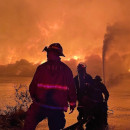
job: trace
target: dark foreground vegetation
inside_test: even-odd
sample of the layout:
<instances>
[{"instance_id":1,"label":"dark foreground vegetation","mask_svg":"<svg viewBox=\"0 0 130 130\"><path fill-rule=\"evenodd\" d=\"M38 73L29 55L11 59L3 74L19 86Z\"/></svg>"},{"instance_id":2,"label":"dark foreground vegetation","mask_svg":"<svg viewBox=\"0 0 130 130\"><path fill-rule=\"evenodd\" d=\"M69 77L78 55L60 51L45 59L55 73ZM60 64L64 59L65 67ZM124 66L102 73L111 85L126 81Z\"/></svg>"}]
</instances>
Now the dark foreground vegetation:
<instances>
[{"instance_id":1,"label":"dark foreground vegetation","mask_svg":"<svg viewBox=\"0 0 130 130\"><path fill-rule=\"evenodd\" d=\"M21 85L17 86L18 85L14 86L15 90L15 97L16 105L14 106L6 106L6 109L4 110L0 110L0 130L21 130L23 126L25 117L26 116L26 112L31 103L31 100L30 95L28 89L26 85Z\"/></svg>"}]
</instances>

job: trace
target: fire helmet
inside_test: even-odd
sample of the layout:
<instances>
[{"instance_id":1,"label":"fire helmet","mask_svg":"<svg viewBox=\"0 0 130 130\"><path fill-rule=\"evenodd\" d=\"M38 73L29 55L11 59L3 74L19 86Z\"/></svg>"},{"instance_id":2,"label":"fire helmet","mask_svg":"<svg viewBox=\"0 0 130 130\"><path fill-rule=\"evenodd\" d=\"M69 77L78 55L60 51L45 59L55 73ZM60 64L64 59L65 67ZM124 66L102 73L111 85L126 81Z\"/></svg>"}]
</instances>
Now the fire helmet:
<instances>
[{"instance_id":1,"label":"fire helmet","mask_svg":"<svg viewBox=\"0 0 130 130\"><path fill-rule=\"evenodd\" d=\"M86 64L82 63L79 63L77 67L77 70L79 71L82 70L80 71L85 70L86 70L86 66L87 68Z\"/></svg>"},{"instance_id":2,"label":"fire helmet","mask_svg":"<svg viewBox=\"0 0 130 130\"><path fill-rule=\"evenodd\" d=\"M101 77L97 75L96 77L95 75L95 80L100 81L102 81Z\"/></svg>"},{"instance_id":3,"label":"fire helmet","mask_svg":"<svg viewBox=\"0 0 130 130\"><path fill-rule=\"evenodd\" d=\"M63 50L61 45L59 44L61 43L52 43L48 48L47 46L42 50L47 52L52 51L53 51L57 53L59 57L60 56L64 56L65 57L64 53L63 55Z\"/></svg>"}]
</instances>

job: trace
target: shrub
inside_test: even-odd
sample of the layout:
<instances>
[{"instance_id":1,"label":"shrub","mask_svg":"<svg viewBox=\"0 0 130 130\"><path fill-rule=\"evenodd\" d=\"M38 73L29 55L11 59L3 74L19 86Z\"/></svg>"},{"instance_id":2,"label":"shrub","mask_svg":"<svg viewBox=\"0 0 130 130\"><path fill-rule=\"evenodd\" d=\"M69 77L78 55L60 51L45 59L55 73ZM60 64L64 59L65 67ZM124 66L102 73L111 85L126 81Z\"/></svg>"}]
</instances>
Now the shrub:
<instances>
[{"instance_id":1,"label":"shrub","mask_svg":"<svg viewBox=\"0 0 130 130\"><path fill-rule=\"evenodd\" d=\"M24 123L25 115L26 117L26 112L29 107L31 103L31 98L29 92L29 91L26 85L21 85L21 84L18 86L14 86L15 90L15 98L16 104L13 108L13 106L8 106L7 104L6 109L7 110L0 110L0 129L7 130L13 129L14 130L18 130L22 128Z\"/></svg>"}]
</instances>

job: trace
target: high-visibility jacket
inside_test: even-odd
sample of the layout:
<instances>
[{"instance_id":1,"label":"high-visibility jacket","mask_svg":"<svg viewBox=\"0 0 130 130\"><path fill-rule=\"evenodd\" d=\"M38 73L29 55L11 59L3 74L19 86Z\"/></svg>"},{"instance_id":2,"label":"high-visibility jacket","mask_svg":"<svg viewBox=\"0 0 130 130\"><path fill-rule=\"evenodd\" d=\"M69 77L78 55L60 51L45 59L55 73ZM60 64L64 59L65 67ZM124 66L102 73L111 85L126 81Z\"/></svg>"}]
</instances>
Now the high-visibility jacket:
<instances>
[{"instance_id":1,"label":"high-visibility jacket","mask_svg":"<svg viewBox=\"0 0 130 130\"><path fill-rule=\"evenodd\" d=\"M32 81L29 87L29 91L33 101L39 104L43 107L50 109L54 109L67 111L68 106L68 102L70 106L76 106L76 89L74 84L72 72L69 67L58 59L58 60L51 61L53 60L48 60L48 61L38 66L38 67L35 73Z\"/></svg>"}]
</instances>

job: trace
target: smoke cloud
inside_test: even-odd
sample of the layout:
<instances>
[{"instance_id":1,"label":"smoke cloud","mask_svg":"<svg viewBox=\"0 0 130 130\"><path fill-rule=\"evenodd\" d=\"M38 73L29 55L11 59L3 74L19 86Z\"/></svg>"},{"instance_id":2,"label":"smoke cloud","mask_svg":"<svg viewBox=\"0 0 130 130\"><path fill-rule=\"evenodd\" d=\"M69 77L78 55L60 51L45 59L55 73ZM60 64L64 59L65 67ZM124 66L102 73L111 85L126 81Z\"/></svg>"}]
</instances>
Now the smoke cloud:
<instances>
[{"instance_id":1,"label":"smoke cloud","mask_svg":"<svg viewBox=\"0 0 130 130\"><path fill-rule=\"evenodd\" d=\"M129 0L117 0L113 1L113 0L108 1L100 0L93 0L95 1L85 0L80 1L78 0L73 0L69 1L63 0L53 0L49 1L45 0L37 0L39 1L31 0L32 1L24 0L25 1L19 0L20 1L14 0L0 0L0 46L1 44L0 51L1 52L0 59L0 64L11 64L21 59L26 59L31 62L37 63L42 61L45 59L45 55L41 53L41 52L45 45L49 45L53 42L59 42L62 44L66 57L65 61L68 57L70 59L76 55L83 59L86 55L89 56L94 53L94 55L98 54L101 55L101 51L103 38L107 25L127 19L129 16L127 12L129 8Z\"/></svg>"},{"instance_id":2,"label":"smoke cloud","mask_svg":"<svg viewBox=\"0 0 130 130\"><path fill-rule=\"evenodd\" d=\"M111 78L115 79L117 79L113 77L118 77L118 76L123 74L125 73L129 73L130 63L130 27L129 22L130 24L130 19L129 15L130 9L128 6L130 3L130 1L128 0L124 1L120 0L119 2L121 5L121 13L119 17L122 19L116 21L115 23L111 24L109 24L106 28L106 33L104 34L103 47L102 53L103 67L103 74L107 80Z\"/></svg>"},{"instance_id":3,"label":"smoke cloud","mask_svg":"<svg viewBox=\"0 0 130 130\"><path fill-rule=\"evenodd\" d=\"M128 24L124 23L117 23L111 26L107 27L107 32L104 37L103 46L103 71L106 71L103 74L111 78L124 73L128 73L128 70L130 66L130 33L130 26ZM109 60L107 61L106 62L106 57Z\"/></svg>"},{"instance_id":4,"label":"smoke cloud","mask_svg":"<svg viewBox=\"0 0 130 130\"><path fill-rule=\"evenodd\" d=\"M100 56L98 55L92 55L90 56L85 58L85 62L87 66L87 73L91 74L94 78L96 75L100 75L102 78L102 60Z\"/></svg>"},{"instance_id":5,"label":"smoke cloud","mask_svg":"<svg viewBox=\"0 0 130 130\"><path fill-rule=\"evenodd\" d=\"M34 68L37 67L33 64L38 64L46 60L46 53L42 53L42 49L46 46L54 42L60 42L63 48L63 51L66 57L62 59L72 70L75 76L77 72L76 69L77 64L81 61L86 63L87 67L87 72L91 74L93 77L98 74L98 75L102 75L102 47L103 49L103 61L105 61L105 71L106 81L109 81L110 77L117 77L123 73L129 73L130 65L130 16L129 18L130 7L129 9L130 1L128 0L111 0L107 1L101 0L81 0L83 1L75 0L68 1L64 0L53 0L49 1L45 0L37 0L39 1L31 0L32 1L24 0L25 1L19 0L20 1L14 0L0 0L0 65L0 69L1 75L32 75L35 70ZM26 59L25 64L30 63L26 66L28 66L34 70L32 73L29 67L25 68L21 65L15 63L21 62L21 59ZM77 56L79 59L75 60L73 56ZM27 74L24 70L28 70ZM6 74L3 73L5 69ZM21 66L18 68L15 66ZM15 67L18 69L16 71ZM24 68L22 70L19 69Z\"/></svg>"},{"instance_id":6,"label":"smoke cloud","mask_svg":"<svg viewBox=\"0 0 130 130\"><path fill-rule=\"evenodd\" d=\"M106 84L107 86L111 86L121 82L125 80L123 79L129 79L130 77L130 73L128 72L126 64L128 64L130 60L130 55L126 54L122 56L121 56L117 53L115 53L110 56L110 57L106 59L106 76L107 80ZM31 63L28 61L24 59L19 60L21 61L17 61L13 64L4 65L0 65L0 76L4 77L15 76L31 77L33 76L35 72L37 67L40 63L36 64ZM77 74L77 66L81 61L85 63L87 66L87 73L89 73L93 78L97 75L98 75L102 77L102 60L100 56L98 55L93 55L86 57L84 61L80 60L82 59L77 60L73 59L67 60L62 60L62 61L69 66L73 73L73 76L76 76Z\"/></svg>"},{"instance_id":7,"label":"smoke cloud","mask_svg":"<svg viewBox=\"0 0 130 130\"><path fill-rule=\"evenodd\" d=\"M39 64L33 64L24 59L19 60L21 61L15 61L17 62L13 64L3 65L0 66L0 76L5 76L3 77L12 76L23 76L23 77L27 76L28 77L33 76L34 73L36 68L38 65Z\"/></svg>"},{"instance_id":8,"label":"smoke cloud","mask_svg":"<svg viewBox=\"0 0 130 130\"><path fill-rule=\"evenodd\" d=\"M4 77L11 76L27 76L32 77L34 75L34 71L35 72L37 67L40 63L39 64L35 64L31 63L28 61L24 59L19 60L21 61L17 61L13 64L3 65L0 66L0 76L6 76ZM92 56L85 58L87 59L83 62L87 65L87 73L89 73L93 76L97 75L96 74L100 75L101 73L101 59L100 57L96 55L92 55ZM73 76L76 76L77 74L77 66L79 63L80 62L74 59L69 59L71 60L63 60L64 63L72 70L73 74Z\"/></svg>"}]
</instances>

